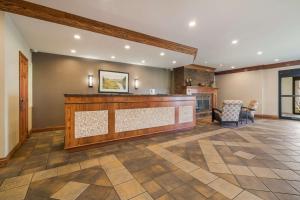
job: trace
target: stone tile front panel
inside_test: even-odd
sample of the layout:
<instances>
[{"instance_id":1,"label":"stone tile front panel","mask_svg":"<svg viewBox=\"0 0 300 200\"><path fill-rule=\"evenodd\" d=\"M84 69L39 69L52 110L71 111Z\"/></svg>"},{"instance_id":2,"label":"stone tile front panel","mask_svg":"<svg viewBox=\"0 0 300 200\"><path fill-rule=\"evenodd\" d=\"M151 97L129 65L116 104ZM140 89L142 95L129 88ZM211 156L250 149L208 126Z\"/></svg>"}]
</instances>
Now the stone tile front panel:
<instances>
[{"instance_id":1,"label":"stone tile front panel","mask_svg":"<svg viewBox=\"0 0 300 200\"><path fill-rule=\"evenodd\" d=\"M149 108L127 109L120 109L115 111L115 132L120 132L136 130L155 127L170 125L175 124L175 107L157 107L153 108Z\"/></svg>"},{"instance_id":2,"label":"stone tile front panel","mask_svg":"<svg viewBox=\"0 0 300 200\"><path fill-rule=\"evenodd\" d=\"M103 135L108 133L108 111L106 110L102 110L100 111L85 111L75 112L75 138L80 138L94 136L99 135Z\"/></svg>"},{"instance_id":3,"label":"stone tile front panel","mask_svg":"<svg viewBox=\"0 0 300 200\"><path fill-rule=\"evenodd\" d=\"M179 106L179 123L183 123L192 122L193 120L193 107L191 106Z\"/></svg>"}]
</instances>

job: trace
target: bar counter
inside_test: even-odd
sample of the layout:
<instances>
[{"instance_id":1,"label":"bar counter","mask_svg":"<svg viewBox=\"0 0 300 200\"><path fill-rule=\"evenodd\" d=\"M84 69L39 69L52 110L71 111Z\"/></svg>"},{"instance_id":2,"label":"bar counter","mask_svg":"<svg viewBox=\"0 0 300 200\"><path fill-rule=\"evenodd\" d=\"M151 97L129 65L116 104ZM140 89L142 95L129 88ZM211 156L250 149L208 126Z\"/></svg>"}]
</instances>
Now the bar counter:
<instances>
[{"instance_id":1,"label":"bar counter","mask_svg":"<svg viewBox=\"0 0 300 200\"><path fill-rule=\"evenodd\" d=\"M153 134L191 128L196 125L195 110L195 96L179 95L136 95L86 94L65 94L65 149L70 149L95 144Z\"/></svg>"}]
</instances>

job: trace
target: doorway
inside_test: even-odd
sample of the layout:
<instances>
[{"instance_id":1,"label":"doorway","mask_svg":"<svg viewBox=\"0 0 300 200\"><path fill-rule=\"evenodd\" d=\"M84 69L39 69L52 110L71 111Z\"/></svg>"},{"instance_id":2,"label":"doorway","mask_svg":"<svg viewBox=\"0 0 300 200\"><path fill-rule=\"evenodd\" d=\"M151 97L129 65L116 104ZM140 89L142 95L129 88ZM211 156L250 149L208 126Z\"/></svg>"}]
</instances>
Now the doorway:
<instances>
[{"instance_id":1,"label":"doorway","mask_svg":"<svg viewBox=\"0 0 300 200\"><path fill-rule=\"evenodd\" d=\"M287 119L300 120L300 69L293 69L291 70L287 70L279 71L279 117L283 119Z\"/></svg>"},{"instance_id":2,"label":"doorway","mask_svg":"<svg viewBox=\"0 0 300 200\"><path fill-rule=\"evenodd\" d=\"M24 142L28 136L28 60L20 51L19 54L19 139L20 143Z\"/></svg>"}]
</instances>

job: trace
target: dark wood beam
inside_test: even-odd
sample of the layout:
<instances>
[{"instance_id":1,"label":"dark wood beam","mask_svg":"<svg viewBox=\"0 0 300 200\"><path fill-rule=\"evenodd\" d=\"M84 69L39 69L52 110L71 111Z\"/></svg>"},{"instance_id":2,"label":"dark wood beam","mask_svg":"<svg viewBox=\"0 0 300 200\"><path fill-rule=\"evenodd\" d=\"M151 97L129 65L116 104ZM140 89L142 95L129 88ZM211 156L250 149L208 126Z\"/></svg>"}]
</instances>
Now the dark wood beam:
<instances>
[{"instance_id":1,"label":"dark wood beam","mask_svg":"<svg viewBox=\"0 0 300 200\"><path fill-rule=\"evenodd\" d=\"M186 54L193 55L195 60L197 53L197 48L192 47L159 38L138 32L105 23L76 15L62 11L40 5L25 1L21 0L0 0L0 10L16 14L34 18L46 21L68 26L89 31L118 38L136 42L157 47L169 50Z\"/></svg>"},{"instance_id":2,"label":"dark wood beam","mask_svg":"<svg viewBox=\"0 0 300 200\"><path fill-rule=\"evenodd\" d=\"M262 70L267 69L278 68L287 67L291 66L300 65L300 60L296 60L294 61L290 61L278 63L264 65L260 65L248 67L241 68L230 70L225 71L215 72L215 75L220 75L236 73L250 71Z\"/></svg>"},{"instance_id":3,"label":"dark wood beam","mask_svg":"<svg viewBox=\"0 0 300 200\"><path fill-rule=\"evenodd\" d=\"M183 66L186 68L199 70L200 71L213 72L217 69L215 68L206 66L194 64L190 64L190 65Z\"/></svg>"}]
</instances>

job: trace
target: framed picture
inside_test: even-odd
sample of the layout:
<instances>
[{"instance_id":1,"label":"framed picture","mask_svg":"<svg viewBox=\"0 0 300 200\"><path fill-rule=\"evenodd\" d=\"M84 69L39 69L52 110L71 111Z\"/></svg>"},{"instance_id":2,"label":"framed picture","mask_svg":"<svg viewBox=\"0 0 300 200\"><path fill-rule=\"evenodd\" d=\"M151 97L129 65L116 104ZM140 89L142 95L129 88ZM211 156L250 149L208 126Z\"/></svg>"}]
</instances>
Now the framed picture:
<instances>
[{"instance_id":1,"label":"framed picture","mask_svg":"<svg viewBox=\"0 0 300 200\"><path fill-rule=\"evenodd\" d=\"M128 93L129 91L129 75L128 73L112 71L99 70L99 92L113 93Z\"/></svg>"}]
</instances>

